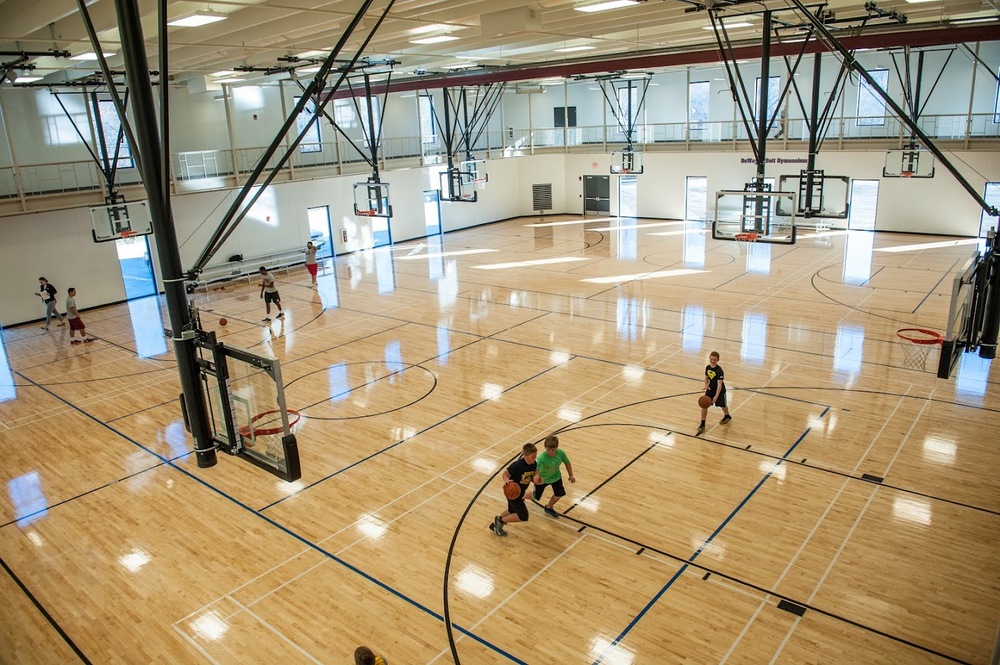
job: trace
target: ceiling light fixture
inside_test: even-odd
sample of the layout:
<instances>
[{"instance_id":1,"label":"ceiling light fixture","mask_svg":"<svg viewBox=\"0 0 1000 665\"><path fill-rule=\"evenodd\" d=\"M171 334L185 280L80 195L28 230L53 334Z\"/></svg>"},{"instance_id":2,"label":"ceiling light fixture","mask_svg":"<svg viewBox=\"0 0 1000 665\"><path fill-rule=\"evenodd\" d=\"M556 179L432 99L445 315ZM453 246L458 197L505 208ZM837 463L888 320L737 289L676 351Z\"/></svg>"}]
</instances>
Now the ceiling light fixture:
<instances>
[{"instance_id":1,"label":"ceiling light fixture","mask_svg":"<svg viewBox=\"0 0 1000 665\"><path fill-rule=\"evenodd\" d=\"M18 76L15 82L17 84L31 83L34 82L39 81L44 78L40 76Z\"/></svg>"},{"instance_id":2,"label":"ceiling light fixture","mask_svg":"<svg viewBox=\"0 0 1000 665\"><path fill-rule=\"evenodd\" d=\"M981 17L959 18L947 20L949 24L967 24L980 23L995 22L1000 19L995 16L991 16L987 17Z\"/></svg>"},{"instance_id":3,"label":"ceiling light fixture","mask_svg":"<svg viewBox=\"0 0 1000 665\"><path fill-rule=\"evenodd\" d=\"M430 25L421 26L409 30L408 32L415 35L429 33L427 32L432 32L445 30L447 26L440 24L428 24Z\"/></svg>"},{"instance_id":4,"label":"ceiling light fixture","mask_svg":"<svg viewBox=\"0 0 1000 665\"><path fill-rule=\"evenodd\" d=\"M559 52L564 53L582 51L589 50L593 50L597 47L586 45L582 45L580 46L576 46L560 48L554 50L554 52Z\"/></svg>"},{"instance_id":5,"label":"ceiling light fixture","mask_svg":"<svg viewBox=\"0 0 1000 665\"><path fill-rule=\"evenodd\" d=\"M72 56L71 57L72 60L85 61L90 61L99 59L98 58L95 52L87 52ZM111 57L117 54L113 52L104 52L103 55L106 58Z\"/></svg>"},{"instance_id":6,"label":"ceiling light fixture","mask_svg":"<svg viewBox=\"0 0 1000 665\"><path fill-rule=\"evenodd\" d=\"M575 11L588 12L598 12L622 8L639 4L638 0L606 0L603 2L599 2L595 4L574 7Z\"/></svg>"},{"instance_id":7,"label":"ceiling light fixture","mask_svg":"<svg viewBox=\"0 0 1000 665\"><path fill-rule=\"evenodd\" d=\"M298 54L294 57L301 59L314 58L314 57L325 56L328 54L328 51L312 50L302 53Z\"/></svg>"},{"instance_id":8,"label":"ceiling light fixture","mask_svg":"<svg viewBox=\"0 0 1000 665\"><path fill-rule=\"evenodd\" d=\"M200 10L189 15L168 21L168 25L176 27L198 27L224 20L229 17L226 14L218 12Z\"/></svg>"},{"instance_id":9,"label":"ceiling light fixture","mask_svg":"<svg viewBox=\"0 0 1000 665\"><path fill-rule=\"evenodd\" d=\"M727 30L741 28L752 27L753 23L742 21L744 22L740 22L726 23L724 24L720 22L720 27L723 27ZM712 30L714 26L710 25L706 25L701 28L707 30Z\"/></svg>"},{"instance_id":10,"label":"ceiling light fixture","mask_svg":"<svg viewBox=\"0 0 1000 665\"><path fill-rule=\"evenodd\" d=\"M460 38L449 35L438 35L436 36L410 40L410 44L432 44L457 40Z\"/></svg>"}]
</instances>

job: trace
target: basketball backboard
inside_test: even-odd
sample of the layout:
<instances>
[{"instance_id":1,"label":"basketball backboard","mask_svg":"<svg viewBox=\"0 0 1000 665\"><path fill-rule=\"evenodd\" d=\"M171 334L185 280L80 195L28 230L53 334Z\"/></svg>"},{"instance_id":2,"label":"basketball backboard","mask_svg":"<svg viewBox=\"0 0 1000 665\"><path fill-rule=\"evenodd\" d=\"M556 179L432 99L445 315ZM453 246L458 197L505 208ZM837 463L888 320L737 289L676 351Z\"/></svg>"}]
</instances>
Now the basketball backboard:
<instances>
[{"instance_id":1,"label":"basketball backboard","mask_svg":"<svg viewBox=\"0 0 1000 665\"><path fill-rule=\"evenodd\" d=\"M900 150L890 150L886 153L885 164L883 171L883 177L911 178L933 178L935 173L935 163L933 153L922 148L909 148Z\"/></svg>"},{"instance_id":2,"label":"basketball backboard","mask_svg":"<svg viewBox=\"0 0 1000 665\"><path fill-rule=\"evenodd\" d=\"M92 220L92 234L95 242L106 242L125 237L152 234L151 216L146 201L123 203L94 207L90 209Z\"/></svg>"},{"instance_id":3,"label":"basketball backboard","mask_svg":"<svg viewBox=\"0 0 1000 665\"><path fill-rule=\"evenodd\" d=\"M613 152L611 158L610 173L618 175L637 175L643 173L642 153L630 150Z\"/></svg>"},{"instance_id":4,"label":"basketball backboard","mask_svg":"<svg viewBox=\"0 0 1000 665\"><path fill-rule=\"evenodd\" d=\"M482 189L485 184L488 180L487 164L485 160L469 160L460 162L459 167L460 176L463 180L463 185L471 185L478 189Z\"/></svg>"},{"instance_id":5,"label":"basketball backboard","mask_svg":"<svg viewBox=\"0 0 1000 665\"><path fill-rule=\"evenodd\" d=\"M736 191L719 190L716 195L716 213L713 222L712 237L718 240L736 241L736 234L755 233L757 242L776 244L794 244L796 240L796 214L778 215L778 207L791 211L796 211L796 192Z\"/></svg>"},{"instance_id":6,"label":"basketball backboard","mask_svg":"<svg viewBox=\"0 0 1000 665\"><path fill-rule=\"evenodd\" d=\"M954 371L963 353L974 351L979 348L987 315L987 309L990 305L989 265L994 248L992 243L996 236L988 237L987 251L983 255L977 250L954 276L951 299L937 373L938 378L948 379Z\"/></svg>"},{"instance_id":7,"label":"basketball backboard","mask_svg":"<svg viewBox=\"0 0 1000 665\"><path fill-rule=\"evenodd\" d=\"M825 175L820 171L814 171L811 182L806 172L799 175L779 175L779 190L798 191L797 208L794 212L799 216L846 219L849 211L850 178L843 176ZM790 216L794 211L790 207L790 199L782 198L778 200L777 215ZM807 195L811 183L812 200L811 210L807 210Z\"/></svg>"},{"instance_id":8,"label":"basketball backboard","mask_svg":"<svg viewBox=\"0 0 1000 665\"><path fill-rule=\"evenodd\" d=\"M378 182L362 182L354 184L354 211L357 216L380 217L392 218L392 211L389 195L389 184Z\"/></svg>"},{"instance_id":9,"label":"basketball backboard","mask_svg":"<svg viewBox=\"0 0 1000 665\"><path fill-rule=\"evenodd\" d=\"M240 457L289 482L299 479L301 474L295 430L300 415L286 407L279 360L218 342L214 332L201 332L197 340L201 383L206 399L211 433L218 448L228 454Z\"/></svg>"},{"instance_id":10,"label":"basketball backboard","mask_svg":"<svg viewBox=\"0 0 1000 665\"><path fill-rule=\"evenodd\" d=\"M475 180L473 172L463 171L456 167L442 171L439 175L443 200L454 202L477 202L478 198L479 183Z\"/></svg>"}]
</instances>

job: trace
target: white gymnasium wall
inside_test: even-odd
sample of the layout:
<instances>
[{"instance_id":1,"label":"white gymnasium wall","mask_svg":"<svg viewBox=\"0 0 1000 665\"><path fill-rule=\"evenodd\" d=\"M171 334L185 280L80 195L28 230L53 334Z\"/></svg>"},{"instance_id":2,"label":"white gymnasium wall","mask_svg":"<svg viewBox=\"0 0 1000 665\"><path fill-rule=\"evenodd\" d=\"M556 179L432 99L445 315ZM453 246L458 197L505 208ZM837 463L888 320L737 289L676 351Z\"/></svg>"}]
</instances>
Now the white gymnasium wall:
<instances>
[{"instance_id":1,"label":"white gymnasium wall","mask_svg":"<svg viewBox=\"0 0 1000 665\"><path fill-rule=\"evenodd\" d=\"M114 243L92 243L89 209L74 209L2 218L3 241L0 245L0 278L7 287L0 308L0 324L7 326L37 318L44 313L34 292L39 274L47 276L60 290L62 298L70 284L80 289L80 306L86 308L123 300L125 295ZM352 215L353 187L358 175L272 185L209 264L223 263L236 252L248 258L303 247L309 238L307 208L329 206L336 254L357 251L371 245L370 221ZM489 161L489 184L476 204L441 202L443 229L447 232L518 216L532 216L531 184L551 182L556 213L581 214L582 175L609 175L610 154L590 154L547 154ZM876 221L877 230L968 236L977 236L981 209L940 165L935 178L922 180L882 179ZM645 153L645 173L639 177L638 204L641 217L683 218L686 175L707 176L711 210L716 190L738 188L756 172L749 153ZM191 266L236 194L217 190L173 197L173 213L184 267ZM421 192L439 187L437 174L444 166L387 171L394 211L392 238L398 242L425 236ZM830 152L821 154L818 165L831 175L843 174L858 178L880 179L884 151ZM961 152L953 158L977 191L982 191L987 179L1000 182L1000 154L987 152ZM804 154L772 152L766 175L798 174ZM612 184L612 211L618 206ZM348 243L341 240L341 230L348 231Z\"/></svg>"},{"instance_id":2,"label":"white gymnasium wall","mask_svg":"<svg viewBox=\"0 0 1000 665\"><path fill-rule=\"evenodd\" d=\"M125 299L125 292L114 243L93 243L91 219L88 208L75 209L20 216L3 220L3 241L0 245L0 275L6 284L0 308L0 325L8 326L20 322L37 319L44 316L44 309L39 298L32 294L38 289L37 277L44 276L58 289L57 300L62 312L68 288L74 286L78 289L77 304L80 309Z\"/></svg>"}]
</instances>

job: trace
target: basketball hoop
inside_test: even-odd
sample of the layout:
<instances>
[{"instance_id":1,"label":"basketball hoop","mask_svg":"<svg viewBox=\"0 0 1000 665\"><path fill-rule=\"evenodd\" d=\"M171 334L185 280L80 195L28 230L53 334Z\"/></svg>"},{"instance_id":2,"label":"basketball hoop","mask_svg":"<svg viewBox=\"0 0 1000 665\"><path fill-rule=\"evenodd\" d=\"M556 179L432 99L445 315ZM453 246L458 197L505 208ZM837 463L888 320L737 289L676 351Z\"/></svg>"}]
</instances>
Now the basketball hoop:
<instances>
[{"instance_id":1,"label":"basketball hoop","mask_svg":"<svg viewBox=\"0 0 1000 665\"><path fill-rule=\"evenodd\" d=\"M902 178L910 178L914 175L914 171L901 171L900 174Z\"/></svg>"},{"instance_id":2,"label":"basketball hoop","mask_svg":"<svg viewBox=\"0 0 1000 665\"><path fill-rule=\"evenodd\" d=\"M125 239L133 237L138 235L138 233L134 231L121 231L119 234L120 238Z\"/></svg>"},{"instance_id":3,"label":"basketball hoop","mask_svg":"<svg viewBox=\"0 0 1000 665\"><path fill-rule=\"evenodd\" d=\"M738 245L741 254L746 254L750 251L752 244L756 242L758 238L757 234L752 232L736 233L734 237Z\"/></svg>"},{"instance_id":4,"label":"basketball hoop","mask_svg":"<svg viewBox=\"0 0 1000 665\"><path fill-rule=\"evenodd\" d=\"M934 347L943 343L944 339L942 335L934 331L920 328L905 328L897 330L897 335L903 348L904 353L903 368L924 371L927 358Z\"/></svg>"},{"instance_id":5,"label":"basketball hoop","mask_svg":"<svg viewBox=\"0 0 1000 665\"><path fill-rule=\"evenodd\" d=\"M376 213L376 211L372 210L358 210L357 212L356 210L356 215L361 216L373 217Z\"/></svg>"},{"instance_id":6,"label":"basketball hoop","mask_svg":"<svg viewBox=\"0 0 1000 665\"><path fill-rule=\"evenodd\" d=\"M282 438L284 434L284 429L281 420L281 411L276 409L262 412L252 417L250 423L239 428L239 433L246 448L263 448L266 455L274 459L282 459L284 455L284 450L282 446ZM300 420L300 414L292 409L287 409L289 428L290 433Z\"/></svg>"},{"instance_id":7,"label":"basketball hoop","mask_svg":"<svg viewBox=\"0 0 1000 665\"><path fill-rule=\"evenodd\" d=\"M485 190L487 182L487 178L477 178L473 180L475 187L479 192Z\"/></svg>"}]
</instances>

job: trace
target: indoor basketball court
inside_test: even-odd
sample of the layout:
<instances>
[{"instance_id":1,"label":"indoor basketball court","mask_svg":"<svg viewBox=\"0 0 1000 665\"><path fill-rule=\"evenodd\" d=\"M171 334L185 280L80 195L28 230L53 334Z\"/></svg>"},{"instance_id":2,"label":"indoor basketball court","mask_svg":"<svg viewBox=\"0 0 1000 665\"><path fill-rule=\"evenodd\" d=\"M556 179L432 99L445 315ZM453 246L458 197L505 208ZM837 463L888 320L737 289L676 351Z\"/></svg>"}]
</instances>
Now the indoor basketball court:
<instances>
[{"instance_id":1,"label":"indoor basketball court","mask_svg":"<svg viewBox=\"0 0 1000 665\"><path fill-rule=\"evenodd\" d=\"M757 243L744 255L735 242L713 240L710 225L638 219L630 228L555 215L513 220L338 258L314 289L302 268L277 275L286 317L262 326L258 285L240 281L195 295L205 328L228 348L279 361L285 412L298 420L265 427L252 419L279 398L248 368L232 390L244 429L289 430L297 437L302 477L292 482L225 454L213 468L198 468L178 405L178 378L171 351L142 356L143 340L162 331L163 322L116 305L85 313L96 344L72 349L31 325L3 331L11 394L0 406L8 446L3 467L10 501L2 503L5 619L14 662L348 662L357 644L373 646L392 663L988 662L996 631L1000 495L992 479L998 464L997 384L985 360L962 353L949 380L935 378L940 344L929 344L922 364L904 344L946 332L954 275L975 248L975 241L905 234L799 236L796 244ZM486 526L506 507L499 476L522 448L556 432L577 476L553 519L529 501L529 518L498 539ZM695 437L709 352L719 351L733 420L720 426L721 409L710 408L705 433ZM97 608L118 620L94 622Z\"/></svg>"}]
</instances>

